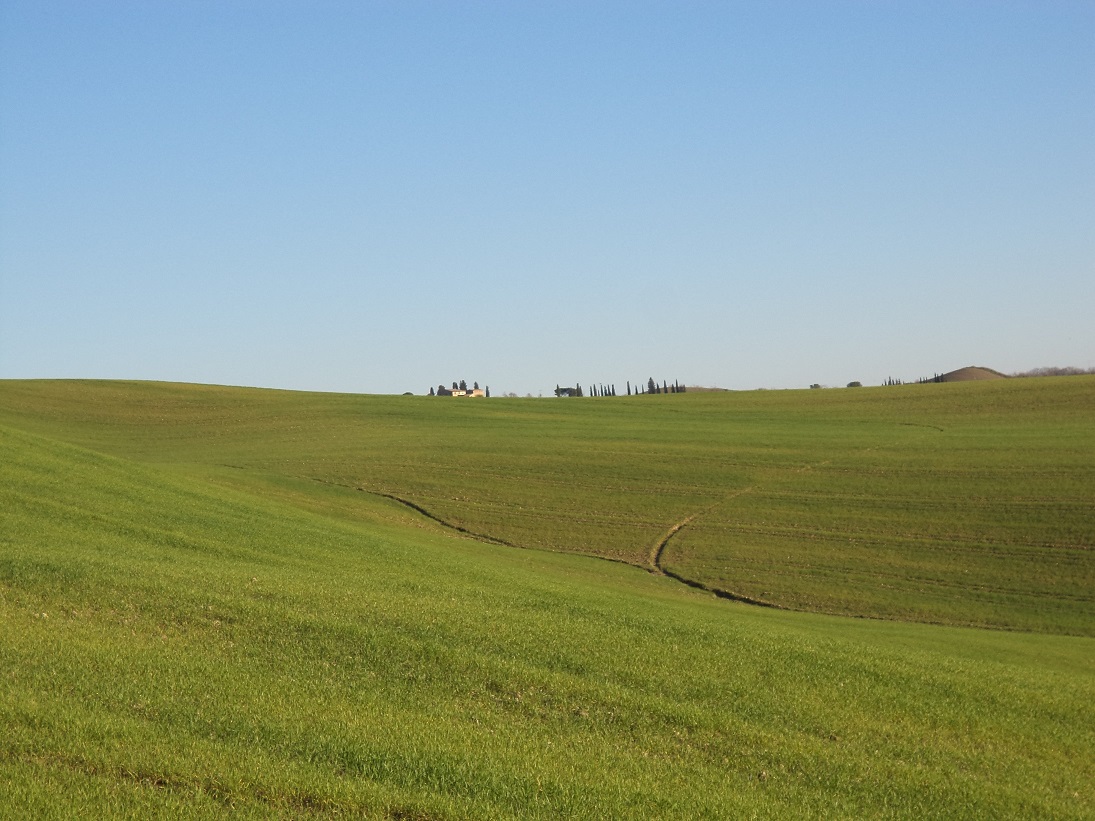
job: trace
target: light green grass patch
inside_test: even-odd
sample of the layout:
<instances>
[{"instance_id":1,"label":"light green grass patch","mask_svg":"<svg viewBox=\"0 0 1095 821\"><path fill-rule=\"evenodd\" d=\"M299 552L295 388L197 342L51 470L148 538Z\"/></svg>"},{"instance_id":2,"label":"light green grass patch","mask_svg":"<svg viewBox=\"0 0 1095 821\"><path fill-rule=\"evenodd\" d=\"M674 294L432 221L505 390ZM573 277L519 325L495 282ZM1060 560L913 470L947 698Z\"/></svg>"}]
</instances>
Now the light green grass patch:
<instances>
[{"instance_id":1,"label":"light green grass patch","mask_svg":"<svg viewBox=\"0 0 1095 821\"><path fill-rule=\"evenodd\" d=\"M492 546L425 528L409 528L384 506L356 516L341 493L300 503L301 486L286 484L289 498L261 498L174 470L137 464L6 428L0 435L0 504L5 512L0 573L0 804L54 817L348 814L432 818L503 817L1085 817L1095 811L1095 731L1086 719L1095 689L1095 644L1091 639L999 633L763 611L717 600L633 568L582 557Z\"/></svg>"}]
</instances>

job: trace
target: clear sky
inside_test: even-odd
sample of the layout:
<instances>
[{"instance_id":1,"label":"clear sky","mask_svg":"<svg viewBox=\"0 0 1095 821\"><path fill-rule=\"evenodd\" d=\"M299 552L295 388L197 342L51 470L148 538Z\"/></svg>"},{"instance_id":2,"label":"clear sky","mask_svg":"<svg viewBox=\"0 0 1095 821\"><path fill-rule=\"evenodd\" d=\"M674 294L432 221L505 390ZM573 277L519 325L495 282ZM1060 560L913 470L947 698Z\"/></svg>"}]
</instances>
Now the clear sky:
<instances>
[{"instance_id":1,"label":"clear sky","mask_svg":"<svg viewBox=\"0 0 1095 821\"><path fill-rule=\"evenodd\" d=\"M976 364L1011 372L1042 366L1095 366L1095 3L1088 0L851 2L352 2L253 0L3 0L0 4L0 377L135 378L353 392L402 393L466 378L502 392L547 394L558 384L660 380L743 389L908 379Z\"/></svg>"}]
</instances>

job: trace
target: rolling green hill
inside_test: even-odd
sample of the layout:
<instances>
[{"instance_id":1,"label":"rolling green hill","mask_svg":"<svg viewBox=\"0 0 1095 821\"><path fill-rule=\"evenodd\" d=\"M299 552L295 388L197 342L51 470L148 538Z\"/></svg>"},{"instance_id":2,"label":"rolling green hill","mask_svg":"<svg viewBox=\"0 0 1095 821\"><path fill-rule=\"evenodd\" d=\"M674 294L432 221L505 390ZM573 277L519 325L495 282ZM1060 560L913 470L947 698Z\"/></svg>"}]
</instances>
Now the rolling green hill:
<instances>
[{"instance_id":1,"label":"rolling green hill","mask_svg":"<svg viewBox=\"0 0 1095 821\"><path fill-rule=\"evenodd\" d=\"M1095 684L1090 575L1092 379L1072 378L1056 392L1011 382L802 393L479 402L328 395L140 383L0 382L0 805L26 817L290 817L334 815L405 818L604 817L1090 817L1095 811L1095 729L1089 719ZM769 590L782 577L797 580L790 606L888 616L886 621L780 611L720 600L662 576L582 554L597 554L644 566L671 528L691 518L666 544L660 561L715 586L746 585L720 551L792 549L798 531L819 568L776 557L751 564ZM915 553L928 545L937 589L957 591L944 604L909 587L926 562ZM893 569L906 588L871 596L872 585L833 570L844 565L876 580ZM987 605L961 577L997 573L1001 592ZM834 551L836 531L873 539L886 551ZM917 624L901 618L1024 627L1040 634ZM920 514L945 501L947 514L925 525ZM768 541L747 537L749 522L769 525ZM450 525L525 548L488 543Z\"/></svg>"},{"instance_id":2,"label":"rolling green hill","mask_svg":"<svg viewBox=\"0 0 1095 821\"><path fill-rule=\"evenodd\" d=\"M151 383L8 382L0 392L0 421L128 459L171 467L314 509L319 503L352 519L366 496L394 496L451 525L510 545L596 555L668 571L715 589L796 610L1095 636L1095 377L845 390L665 395L594 400L463 400L314 394Z\"/></svg>"}]
</instances>

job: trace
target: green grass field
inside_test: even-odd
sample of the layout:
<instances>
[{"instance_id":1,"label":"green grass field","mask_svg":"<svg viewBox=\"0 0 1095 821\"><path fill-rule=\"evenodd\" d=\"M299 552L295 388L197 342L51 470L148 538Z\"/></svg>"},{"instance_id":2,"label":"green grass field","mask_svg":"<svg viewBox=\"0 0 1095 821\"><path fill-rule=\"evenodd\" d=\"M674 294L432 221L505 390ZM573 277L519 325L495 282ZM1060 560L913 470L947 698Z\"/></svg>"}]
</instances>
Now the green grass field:
<instances>
[{"instance_id":1,"label":"green grass field","mask_svg":"<svg viewBox=\"0 0 1095 821\"><path fill-rule=\"evenodd\" d=\"M1095 635L1095 378L1069 377L851 390L691 394L574 401L475 401L298 393L145 383L7 382L0 398L0 421L124 458L166 466L305 507L354 518L364 493L394 495L457 527L522 547L586 553L650 567L657 544L676 526L687 521L659 557L662 568L710 587L796 610L1085 635Z\"/></svg>"},{"instance_id":2,"label":"green grass field","mask_svg":"<svg viewBox=\"0 0 1095 821\"><path fill-rule=\"evenodd\" d=\"M1067 378L867 389L566 400L462 400L310 394L154 383L0 382L0 805L17 817L178 817L350 815L399 818L614 817L1090 817L1095 814L1095 560L1095 378ZM660 554L661 567L705 585L802 611L788 612L722 600L648 570L658 544L681 523Z\"/></svg>"}]
</instances>

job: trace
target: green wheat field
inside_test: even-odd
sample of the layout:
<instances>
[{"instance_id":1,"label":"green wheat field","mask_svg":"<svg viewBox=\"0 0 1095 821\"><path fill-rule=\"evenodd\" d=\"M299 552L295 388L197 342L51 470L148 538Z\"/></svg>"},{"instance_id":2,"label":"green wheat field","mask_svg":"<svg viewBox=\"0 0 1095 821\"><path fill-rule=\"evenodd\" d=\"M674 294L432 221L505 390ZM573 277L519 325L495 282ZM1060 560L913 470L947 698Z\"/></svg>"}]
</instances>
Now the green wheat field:
<instances>
[{"instance_id":1,"label":"green wheat field","mask_svg":"<svg viewBox=\"0 0 1095 821\"><path fill-rule=\"evenodd\" d=\"M0 817L29 818L891 818L1095 818L1095 377L1078 376L835 390L696 393L592 399L465 399L325 394L147 382L0 380Z\"/></svg>"}]
</instances>

